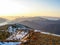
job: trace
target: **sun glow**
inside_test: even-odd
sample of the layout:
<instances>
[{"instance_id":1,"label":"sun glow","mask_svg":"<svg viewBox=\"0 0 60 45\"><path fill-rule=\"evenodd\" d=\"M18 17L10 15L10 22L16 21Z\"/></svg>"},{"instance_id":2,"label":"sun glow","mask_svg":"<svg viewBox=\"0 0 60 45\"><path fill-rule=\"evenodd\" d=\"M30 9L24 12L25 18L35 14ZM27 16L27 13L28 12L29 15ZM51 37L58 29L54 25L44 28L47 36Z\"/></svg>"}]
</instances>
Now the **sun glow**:
<instances>
[{"instance_id":1,"label":"sun glow","mask_svg":"<svg viewBox=\"0 0 60 45\"><path fill-rule=\"evenodd\" d=\"M27 16L25 17L34 16L55 16L60 17L60 12L59 3L60 5L59 1L53 1L49 0L48 2L48 0L44 1L45 0L41 1L43 0L0 0L0 16Z\"/></svg>"}]
</instances>

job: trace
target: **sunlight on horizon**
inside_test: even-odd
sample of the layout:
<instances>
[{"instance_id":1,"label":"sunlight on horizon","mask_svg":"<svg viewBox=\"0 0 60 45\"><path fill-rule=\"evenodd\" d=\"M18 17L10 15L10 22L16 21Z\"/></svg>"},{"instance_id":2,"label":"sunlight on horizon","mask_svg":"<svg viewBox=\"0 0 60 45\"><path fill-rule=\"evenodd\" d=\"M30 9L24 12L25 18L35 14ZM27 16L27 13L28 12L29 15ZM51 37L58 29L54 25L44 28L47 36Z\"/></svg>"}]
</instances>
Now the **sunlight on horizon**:
<instances>
[{"instance_id":1,"label":"sunlight on horizon","mask_svg":"<svg viewBox=\"0 0 60 45\"><path fill-rule=\"evenodd\" d=\"M23 17L21 16L28 17L41 16L47 16L56 17L60 17L60 8L59 3L60 5L59 1L60 2L59 0L0 0L0 16L19 16Z\"/></svg>"}]
</instances>

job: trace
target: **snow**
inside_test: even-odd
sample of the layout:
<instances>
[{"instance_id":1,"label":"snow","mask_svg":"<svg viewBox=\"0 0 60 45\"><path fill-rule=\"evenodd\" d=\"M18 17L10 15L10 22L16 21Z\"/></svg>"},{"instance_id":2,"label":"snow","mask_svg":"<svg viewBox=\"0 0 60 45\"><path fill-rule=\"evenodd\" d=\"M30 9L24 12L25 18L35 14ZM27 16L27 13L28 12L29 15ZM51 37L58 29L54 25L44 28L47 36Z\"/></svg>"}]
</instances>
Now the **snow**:
<instances>
[{"instance_id":1,"label":"snow","mask_svg":"<svg viewBox=\"0 0 60 45\"><path fill-rule=\"evenodd\" d=\"M46 18L49 20L55 20L56 21L60 19L52 18Z\"/></svg>"},{"instance_id":2,"label":"snow","mask_svg":"<svg viewBox=\"0 0 60 45\"><path fill-rule=\"evenodd\" d=\"M34 32L39 32L43 34L46 34L56 36L60 37L60 35L54 34L47 32L43 32L39 30L34 30Z\"/></svg>"},{"instance_id":3,"label":"snow","mask_svg":"<svg viewBox=\"0 0 60 45\"><path fill-rule=\"evenodd\" d=\"M17 40L18 39L21 39L28 33L22 32L21 33L16 35Z\"/></svg>"},{"instance_id":4,"label":"snow","mask_svg":"<svg viewBox=\"0 0 60 45\"><path fill-rule=\"evenodd\" d=\"M14 33L8 38L5 40L22 40L22 38L23 38L29 33L24 31L23 31L19 31L15 33ZM44 32L40 30L34 30L34 32L39 32L43 34L48 34L49 35L56 36L60 37L60 35L54 34L48 32Z\"/></svg>"},{"instance_id":5,"label":"snow","mask_svg":"<svg viewBox=\"0 0 60 45\"><path fill-rule=\"evenodd\" d=\"M9 32L12 32L13 29L11 25L8 29Z\"/></svg>"},{"instance_id":6,"label":"snow","mask_svg":"<svg viewBox=\"0 0 60 45\"><path fill-rule=\"evenodd\" d=\"M21 42L0 42L0 45L16 45L21 44Z\"/></svg>"},{"instance_id":7,"label":"snow","mask_svg":"<svg viewBox=\"0 0 60 45\"><path fill-rule=\"evenodd\" d=\"M17 33L15 33L5 40L20 40L27 34L29 33L27 32L23 32L25 31L20 32L20 31Z\"/></svg>"},{"instance_id":8,"label":"snow","mask_svg":"<svg viewBox=\"0 0 60 45\"><path fill-rule=\"evenodd\" d=\"M34 32L42 32L39 30L34 30Z\"/></svg>"}]
</instances>

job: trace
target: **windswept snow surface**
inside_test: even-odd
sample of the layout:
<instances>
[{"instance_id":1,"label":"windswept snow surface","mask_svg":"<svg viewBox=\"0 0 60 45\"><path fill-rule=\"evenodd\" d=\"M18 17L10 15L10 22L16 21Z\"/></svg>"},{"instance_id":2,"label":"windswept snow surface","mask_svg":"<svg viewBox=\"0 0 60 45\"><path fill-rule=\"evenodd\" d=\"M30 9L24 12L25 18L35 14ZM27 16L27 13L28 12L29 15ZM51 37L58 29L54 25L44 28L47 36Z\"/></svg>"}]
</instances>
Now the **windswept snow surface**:
<instances>
[{"instance_id":1,"label":"windswept snow surface","mask_svg":"<svg viewBox=\"0 0 60 45\"><path fill-rule=\"evenodd\" d=\"M0 42L0 45L17 45L21 44L21 42Z\"/></svg>"},{"instance_id":2,"label":"windswept snow surface","mask_svg":"<svg viewBox=\"0 0 60 45\"><path fill-rule=\"evenodd\" d=\"M20 40L27 34L29 33L27 32L23 32L25 31L20 32L20 31L16 33L15 33L5 40Z\"/></svg>"},{"instance_id":3,"label":"windswept snow surface","mask_svg":"<svg viewBox=\"0 0 60 45\"><path fill-rule=\"evenodd\" d=\"M47 32L43 32L39 30L34 30L34 32L39 32L43 34L46 34L56 36L60 37L60 35L54 34Z\"/></svg>"}]
</instances>

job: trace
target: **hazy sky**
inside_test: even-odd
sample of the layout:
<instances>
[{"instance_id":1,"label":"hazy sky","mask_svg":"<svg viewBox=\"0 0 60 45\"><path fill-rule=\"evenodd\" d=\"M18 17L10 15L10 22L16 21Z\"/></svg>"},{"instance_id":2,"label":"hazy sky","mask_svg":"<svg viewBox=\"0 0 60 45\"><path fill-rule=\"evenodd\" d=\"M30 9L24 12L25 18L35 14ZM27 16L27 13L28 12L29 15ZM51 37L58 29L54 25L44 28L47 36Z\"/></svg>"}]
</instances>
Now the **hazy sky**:
<instances>
[{"instance_id":1,"label":"hazy sky","mask_svg":"<svg viewBox=\"0 0 60 45\"><path fill-rule=\"evenodd\" d=\"M16 15L23 16L55 16L60 17L60 0L0 0L0 15L3 16L8 16L6 15L14 16L18 16Z\"/></svg>"}]
</instances>

